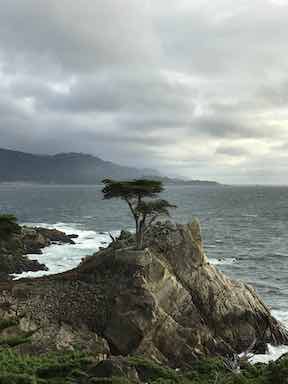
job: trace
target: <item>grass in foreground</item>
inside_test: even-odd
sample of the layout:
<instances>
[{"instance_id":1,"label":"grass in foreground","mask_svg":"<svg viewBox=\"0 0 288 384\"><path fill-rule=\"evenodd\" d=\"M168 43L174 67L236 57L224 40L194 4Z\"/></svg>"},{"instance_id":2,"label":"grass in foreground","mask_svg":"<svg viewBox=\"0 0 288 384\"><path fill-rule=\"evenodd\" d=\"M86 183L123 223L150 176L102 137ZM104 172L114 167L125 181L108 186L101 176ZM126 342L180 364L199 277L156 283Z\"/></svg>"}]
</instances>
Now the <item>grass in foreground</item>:
<instances>
[{"instance_id":1,"label":"grass in foreground","mask_svg":"<svg viewBox=\"0 0 288 384\"><path fill-rule=\"evenodd\" d=\"M41 356L35 356L21 355L10 348L0 349L0 384L96 384L130 384L134 383L125 376L119 377L108 377L106 378L94 377L89 374L91 365L93 360L89 355L79 352L54 353ZM232 373L226 369L221 359L208 359L191 363L191 369L184 373L162 366L140 357L130 357L126 359L127 363L137 371L139 379L142 383L161 384L276 384L288 384L288 357L284 357L276 362L271 363L267 365L262 364L258 364L254 366L249 365L239 374Z\"/></svg>"}]
</instances>

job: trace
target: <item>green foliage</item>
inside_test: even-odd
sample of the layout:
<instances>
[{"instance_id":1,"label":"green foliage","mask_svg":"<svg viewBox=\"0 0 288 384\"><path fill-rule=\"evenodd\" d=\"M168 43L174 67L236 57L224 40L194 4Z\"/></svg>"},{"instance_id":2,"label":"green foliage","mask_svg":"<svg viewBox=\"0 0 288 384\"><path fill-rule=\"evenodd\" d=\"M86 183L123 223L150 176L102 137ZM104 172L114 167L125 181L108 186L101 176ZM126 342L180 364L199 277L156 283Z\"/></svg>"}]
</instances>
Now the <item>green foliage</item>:
<instances>
[{"instance_id":1,"label":"green foliage","mask_svg":"<svg viewBox=\"0 0 288 384\"><path fill-rule=\"evenodd\" d=\"M0 237L6 237L12 234L13 233L19 233L21 230L20 226L17 223L17 217L12 214L0 214Z\"/></svg>"},{"instance_id":2,"label":"green foliage","mask_svg":"<svg viewBox=\"0 0 288 384\"><path fill-rule=\"evenodd\" d=\"M281 359L277 362L270 362L267 368L266 373L266 377L268 381L274 380L275 383L280 384L288 384L288 360L286 357L285 359Z\"/></svg>"},{"instance_id":3,"label":"green foliage","mask_svg":"<svg viewBox=\"0 0 288 384\"><path fill-rule=\"evenodd\" d=\"M5 375L0 375L0 384L37 384L36 379L28 375L24 374L3 374Z\"/></svg>"},{"instance_id":4,"label":"green foliage","mask_svg":"<svg viewBox=\"0 0 288 384\"><path fill-rule=\"evenodd\" d=\"M65 377L70 374L75 367L73 363L67 362L69 363L60 363L48 364L37 368L36 372L35 372L38 377L46 379L49 378L61 377Z\"/></svg>"},{"instance_id":5,"label":"green foliage","mask_svg":"<svg viewBox=\"0 0 288 384\"><path fill-rule=\"evenodd\" d=\"M23 355L15 352L10 348L0 350L0 384L21 383L26 384L65 384L75 382L73 379L76 375L80 376L82 371L86 369L90 363L91 360L84 354L80 352L76 352L54 353L38 356Z\"/></svg>"},{"instance_id":6,"label":"green foliage","mask_svg":"<svg viewBox=\"0 0 288 384\"><path fill-rule=\"evenodd\" d=\"M167 200L161 199L156 199L158 200L146 201L142 201L137 207L137 212L141 213L143 215L149 216L153 215L159 216L157 215L162 215L169 216L169 208L176 208L176 206L172 204L170 204Z\"/></svg>"},{"instance_id":7,"label":"green foliage","mask_svg":"<svg viewBox=\"0 0 288 384\"><path fill-rule=\"evenodd\" d=\"M11 336L0 336L0 346L10 347L14 347L31 341L31 336L37 331L30 331L26 332L22 332L22 334L15 335ZM1 320L0 323L0 332L6 329L16 325L17 325L19 320L11 318L13 319Z\"/></svg>"},{"instance_id":8,"label":"green foliage","mask_svg":"<svg viewBox=\"0 0 288 384\"><path fill-rule=\"evenodd\" d=\"M191 362L189 372L186 373L185 377L193 382L200 383L204 382L210 383L214 383L214 382L218 376L222 376L227 374L227 369L224 364L224 361L220 358L208 358L204 359L200 359L196 361Z\"/></svg>"},{"instance_id":9,"label":"green foliage","mask_svg":"<svg viewBox=\"0 0 288 384\"><path fill-rule=\"evenodd\" d=\"M18 320L16 318L12 319L11 318L9 319L4 319L0 320L0 332L10 327L18 325Z\"/></svg>"},{"instance_id":10,"label":"green foliage","mask_svg":"<svg viewBox=\"0 0 288 384\"><path fill-rule=\"evenodd\" d=\"M4 337L0 337L0 346L13 347L29 342L30 342L30 337L25 335L20 335L18 336Z\"/></svg>"},{"instance_id":11,"label":"green foliage","mask_svg":"<svg viewBox=\"0 0 288 384\"><path fill-rule=\"evenodd\" d=\"M0 384L70 384L74 383L101 384L134 384L131 380L126 377L108 377L102 378L92 377L88 374L91 362L91 358L86 354L78 352L53 353L37 356L24 355L16 352L10 348L0 350ZM127 362L130 366L135 368L141 381L150 384L269 384L288 384L288 358L282 359L267 365L259 364L254 366L248 365L242 370L240 374L233 373L226 369L222 359L207 359L191 362L189 371L181 371L177 372L173 369L158 364L141 357L128 357Z\"/></svg>"},{"instance_id":12,"label":"green foliage","mask_svg":"<svg viewBox=\"0 0 288 384\"><path fill-rule=\"evenodd\" d=\"M119 198L126 200L127 199L148 197L153 198L155 197L164 190L163 186L161 181L142 179L128 181L126 180L121 181L117 181L110 179L104 179L103 182L105 186L102 191L104 195L104 199Z\"/></svg>"},{"instance_id":13,"label":"green foliage","mask_svg":"<svg viewBox=\"0 0 288 384\"><path fill-rule=\"evenodd\" d=\"M140 376L143 381L151 381L159 379L159 378L167 380L171 380L176 383L179 377L179 376L174 370L160 365L154 362L141 357L128 357L128 361L131 366L135 367Z\"/></svg>"},{"instance_id":14,"label":"green foliage","mask_svg":"<svg viewBox=\"0 0 288 384\"><path fill-rule=\"evenodd\" d=\"M128 379L121 377L112 377L110 378L91 378L89 382L89 384L91 383L92 384L133 384Z\"/></svg>"},{"instance_id":15,"label":"green foliage","mask_svg":"<svg viewBox=\"0 0 288 384\"><path fill-rule=\"evenodd\" d=\"M0 214L0 223L5 222L12 222L16 223L17 221L17 219L15 215L11 214Z\"/></svg>"}]
</instances>

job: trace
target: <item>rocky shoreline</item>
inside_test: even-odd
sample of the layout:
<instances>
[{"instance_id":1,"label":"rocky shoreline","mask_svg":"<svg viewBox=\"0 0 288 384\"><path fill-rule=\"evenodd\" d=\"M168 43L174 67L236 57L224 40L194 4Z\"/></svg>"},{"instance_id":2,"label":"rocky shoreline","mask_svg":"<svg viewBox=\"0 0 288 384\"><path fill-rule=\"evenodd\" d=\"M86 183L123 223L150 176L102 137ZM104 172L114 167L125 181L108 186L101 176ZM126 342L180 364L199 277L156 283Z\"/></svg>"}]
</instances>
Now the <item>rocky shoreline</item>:
<instances>
[{"instance_id":1,"label":"rocky shoreline","mask_svg":"<svg viewBox=\"0 0 288 384\"><path fill-rule=\"evenodd\" d=\"M90 353L99 361L116 356L142 356L174 368L190 366L192 361L208 357L219 356L232 357L246 350L263 353L268 343L275 345L288 344L288 332L271 314L267 307L250 286L230 279L210 264L203 248L200 227L197 220L188 225L173 224L169 222L155 224L146 235L145 250L136 252L134 235L124 232L106 248L85 259L78 267L64 273L39 278L0 282L0 318L15 322L11 336L29 334L29 343L24 343L18 348L22 353L37 354L53 351L80 350Z\"/></svg>"},{"instance_id":2,"label":"rocky shoreline","mask_svg":"<svg viewBox=\"0 0 288 384\"><path fill-rule=\"evenodd\" d=\"M56 243L59 244L74 244L73 239L79 237L74 234L68 235L63 232L56 229L51 229L39 227L34 227L22 226L15 224L15 227L12 233L7 236L0 236L0 280L12 279L14 274L19 274L23 272L33 271L48 270L46 266L33 259L29 259L28 255L33 254L33 255L42 254L42 249Z\"/></svg>"}]
</instances>

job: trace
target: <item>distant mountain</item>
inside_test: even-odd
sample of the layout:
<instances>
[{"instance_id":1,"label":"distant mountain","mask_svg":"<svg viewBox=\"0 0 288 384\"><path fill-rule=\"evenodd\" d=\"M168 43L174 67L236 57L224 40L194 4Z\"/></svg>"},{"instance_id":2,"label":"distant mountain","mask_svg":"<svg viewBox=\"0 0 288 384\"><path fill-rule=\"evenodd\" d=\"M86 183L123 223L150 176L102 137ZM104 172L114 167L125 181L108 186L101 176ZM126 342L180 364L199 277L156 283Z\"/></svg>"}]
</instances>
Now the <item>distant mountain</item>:
<instances>
[{"instance_id":1,"label":"distant mountain","mask_svg":"<svg viewBox=\"0 0 288 384\"><path fill-rule=\"evenodd\" d=\"M96 184L101 182L105 177L117 179L151 178L160 180L165 184L206 185L214 186L221 184L211 181L190 180L189 181L161 176L158 171L149 169L141 169L119 165L109 161L105 161L98 157L81 153L62 153L54 155L36 155L12 150L0 149L0 182L31 182L49 184Z\"/></svg>"},{"instance_id":2,"label":"distant mountain","mask_svg":"<svg viewBox=\"0 0 288 384\"><path fill-rule=\"evenodd\" d=\"M62 153L54 155L38 155L4 149L0 149L0 182L30 182L60 184L93 184L101 182L103 178L109 177L117 179L143 178L146 174L158 176L159 172L149 169L139 169L132 167L122 166L99 158L94 156L80 153Z\"/></svg>"},{"instance_id":3,"label":"distant mountain","mask_svg":"<svg viewBox=\"0 0 288 384\"><path fill-rule=\"evenodd\" d=\"M190 185L209 186L221 186L223 185L215 181L201 180L186 180L178 178L172 178L164 176L160 176L156 175L155 176L149 175L145 175L149 178L152 178L163 182L163 184L168 185Z\"/></svg>"}]
</instances>

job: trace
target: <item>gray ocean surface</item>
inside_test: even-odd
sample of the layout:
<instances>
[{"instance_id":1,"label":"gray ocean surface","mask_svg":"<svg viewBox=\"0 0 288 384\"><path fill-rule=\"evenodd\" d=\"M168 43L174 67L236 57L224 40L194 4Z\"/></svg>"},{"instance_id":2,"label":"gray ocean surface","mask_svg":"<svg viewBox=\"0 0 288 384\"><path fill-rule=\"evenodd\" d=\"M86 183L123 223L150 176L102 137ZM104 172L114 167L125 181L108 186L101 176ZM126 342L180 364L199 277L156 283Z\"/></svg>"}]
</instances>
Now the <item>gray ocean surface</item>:
<instances>
[{"instance_id":1,"label":"gray ocean surface","mask_svg":"<svg viewBox=\"0 0 288 384\"><path fill-rule=\"evenodd\" d=\"M206 252L210 260L229 276L245 281L255 287L258 292L279 318L287 321L288 315L288 187L269 187L255 186L243 187L233 186L217 187L168 185L162 196L179 206L172 214L174 219L181 223L190 222L193 217L198 217L201 223ZM79 244L75 247L53 248L44 253L42 261L50 260L50 265L53 271L54 264L61 270L67 269L77 264L83 255L91 253L108 242L107 231L116 232L124 228L133 228L133 222L124 201L102 201L101 185L91 186L0 184L0 212L14 212L21 223L50 225L55 225L59 228L78 233L80 237Z\"/></svg>"}]
</instances>

